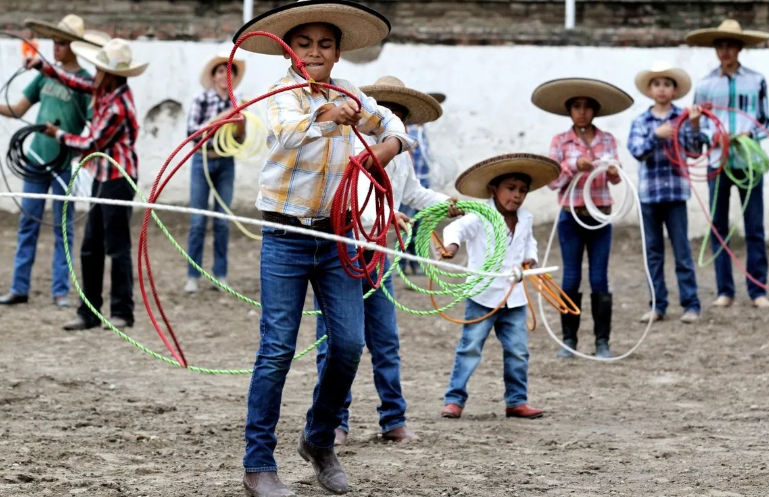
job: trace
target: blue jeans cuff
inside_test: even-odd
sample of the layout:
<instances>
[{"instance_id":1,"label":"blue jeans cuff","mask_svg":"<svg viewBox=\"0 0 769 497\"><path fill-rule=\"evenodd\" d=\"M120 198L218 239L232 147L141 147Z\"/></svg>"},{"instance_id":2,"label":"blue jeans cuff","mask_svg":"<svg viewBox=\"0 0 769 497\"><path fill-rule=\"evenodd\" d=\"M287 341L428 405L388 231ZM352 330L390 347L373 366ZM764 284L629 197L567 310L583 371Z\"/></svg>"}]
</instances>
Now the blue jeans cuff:
<instances>
[{"instance_id":1,"label":"blue jeans cuff","mask_svg":"<svg viewBox=\"0 0 769 497\"><path fill-rule=\"evenodd\" d=\"M265 466L261 467L245 467L244 469L246 473L250 473L271 472L277 472L277 466Z\"/></svg>"},{"instance_id":2,"label":"blue jeans cuff","mask_svg":"<svg viewBox=\"0 0 769 497\"><path fill-rule=\"evenodd\" d=\"M511 404L506 405L506 408L509 409L514 409L516 408L527 404L527 401L523 401L518 403L510 405Z\"/></svg>"},{"instance_id":3,"label":"blue jeans cuff","mask_svg":"<svg viewBox=\"0 0 769 497\"><path fill-rule=\"evenodd\" d=\"M334 445L333 442L328 446L324 447L314 444L310 441L308 437L307 431L305 428L304 433L304 441L311 447L317 450L326 450L333 449Z\"/></svg>"},{"instance_id":4,"label":"blue jeans cuff","mask_svg":"<svg viewBox=\"0 0 769 497\"><path fill-rule=\"evenodd\" d=\"M406 421L404 420L406 419L398 421L389 423L384 426L381 431L383 434L402 427L406 426Z\"/></svg>"},{"instance_id":5,"label":"blue jeans cuff","mask_svg":"<svg viewBox=\"0 0 769 497\"><path fill-rule=\"evenodd\" d=\"M444 405L452 404L457 405L462 408L466 407L465 406L465 402L463 401L454 400L447 398L445 398L444 403Z\"/></svg>"}]
</instances>

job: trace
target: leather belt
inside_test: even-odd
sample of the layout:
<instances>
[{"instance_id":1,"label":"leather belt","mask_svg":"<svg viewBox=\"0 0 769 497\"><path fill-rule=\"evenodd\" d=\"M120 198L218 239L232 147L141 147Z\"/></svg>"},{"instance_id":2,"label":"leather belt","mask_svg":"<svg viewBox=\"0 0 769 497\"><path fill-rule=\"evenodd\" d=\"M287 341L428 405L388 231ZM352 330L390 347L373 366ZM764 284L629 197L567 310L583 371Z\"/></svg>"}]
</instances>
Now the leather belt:
<instances>
[{"instance_id":1,"label":"leather belt","mask_svg":"<svg viewBox=\"0 0 769 497\"><path fill-rule=\"evenodd\" d=\"M313 218L310 224L305 224L297 217L289 216L279 213L271 211L262 211L262 216L265 221L286 225L300 227L326 233L334 233L333 227L330 218ZM351 223L351 214L348 210L346 223Z\"/></svg>"}]
</instances>

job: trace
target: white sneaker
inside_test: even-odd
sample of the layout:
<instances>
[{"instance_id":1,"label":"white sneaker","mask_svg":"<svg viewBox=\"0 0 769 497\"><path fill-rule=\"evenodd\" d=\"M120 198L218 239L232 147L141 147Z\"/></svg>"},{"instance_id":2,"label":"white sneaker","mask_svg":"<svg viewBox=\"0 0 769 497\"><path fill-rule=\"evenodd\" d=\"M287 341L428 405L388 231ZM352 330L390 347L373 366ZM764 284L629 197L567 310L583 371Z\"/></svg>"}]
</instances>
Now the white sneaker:
<instances>
[{"instance_id":1,"label":"white sneaker","mask_svg":"<svg viewBox=\"0 0 769 497\"><path fill-rule=\"evenodd\" d=\"M753 300L753 306L760 309L769 309L769 299L765 296L761 296Z\"/></svg>"},{"instance_id":2,"label":"white sneaker","mask_svg":"<svg viewBox=\"0 0 769 497\"><path fill-rule=\"evenodd\" d=\"M694 311L687 311L680 317L680 321L684 323L690 324L696 322L700 320L700 314Z\"/></svg>"},{"instance_id":3,"label":"white sneaker","mask_svg":"<svg viewBox=\"0 0 769 497\"><path fill-rule=\"evenodd\" d=\"M731 307L734 299L730 297L724 296L722 295L717 298L712 304L712 306L717 307L724 308Z\"/></svg>"},{"instance_id":4,"label":"white sneaker","mask_svg":"<svg viewBox=\"0 0 769 497\"><path fill-rule=\"evenodd\" d=\"M640 318L639 322L648 323L650 319L654 322L656 322L664 320L664 315L661 314L654 310L649 310Z\"/></svg>"},{"instance_id":5,"label":"white sneaker","mask_svg":"<svg viewBox=\"0 0 769 497\"><path fill-rule=\"evenodd\" d=\"M188 278L184 287L184 292L189 294L193 294L198 292L199 289L198 280L197 278Z\"/></svg>"}]
</instances>

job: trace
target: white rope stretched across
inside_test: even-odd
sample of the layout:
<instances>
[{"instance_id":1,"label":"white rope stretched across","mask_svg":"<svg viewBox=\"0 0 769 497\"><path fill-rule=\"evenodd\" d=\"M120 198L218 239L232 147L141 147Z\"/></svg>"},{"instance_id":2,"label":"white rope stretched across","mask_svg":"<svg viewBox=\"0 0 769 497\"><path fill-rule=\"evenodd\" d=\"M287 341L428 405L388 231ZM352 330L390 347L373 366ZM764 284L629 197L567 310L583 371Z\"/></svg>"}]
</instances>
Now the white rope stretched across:
<instances>
[{"instance_id":1,"label":"white rope stretched across","mask_svg":"<svg viewBox=\"0 0 769 497\"><path fill-rule=\"evenodd\" d=\"M595 230L600 229L623 217L629 213L634 204L639 216L643 261L651 298L651 310L655 308L656 298L646 255L647 251L640 200L636 189L628 175L614 159L600 159L594 163L594 168L588 176L583 187L583 197L586 208L590 214L600 224L590 225L582 222L578 217L574 209L575 193L575 188L585 173L579 172L569 185L565 197L569 199L571 213L577 223L588 230ZM604 214L594 204L590 190L592 183L598 175L605 173L611 167L615 167L621 177L624 190L622 205L611 214ZM566 345L555 333L550 326L545 314L542 295L540 292L538 299L542 320L549 334L557 343L577 356L583 358L603 362L614 362L627 358L637 350L646 338L653 324L653 314L650 314L650 319L644 332L636 344L629 350L621 355L608 358L602 358L582 353ZM558 216L556 216L543 259L543 265L546 265L552 246L558 223Z\"/></svg>"},{"instance_id":2,"label":"white rope stretched across","mask_svg":"<svg viewBox=\"0 0 769 497\"><path fill-rule=\"evenodd\" d=\"M15 192L0 192L0 198L8 197L40 199L90 203L140 208L189 214L195 214L232 221L285 230L304 235L316 237L331 241L345 243L361 247L370 250L377 250L395 256L399 256L403 259L434 265L445 269L478 275L491 278L506 278L511 281L520 282L524 276L543 274L558 271L558 266L537 268L525 270L516 267L510 272L498 273L475 270L470 268L437 260L428 259L363 241L343 237L310 229L251 218L226 214L209 210L161 204L91 197Z\"/></svg>"}]
</instances>

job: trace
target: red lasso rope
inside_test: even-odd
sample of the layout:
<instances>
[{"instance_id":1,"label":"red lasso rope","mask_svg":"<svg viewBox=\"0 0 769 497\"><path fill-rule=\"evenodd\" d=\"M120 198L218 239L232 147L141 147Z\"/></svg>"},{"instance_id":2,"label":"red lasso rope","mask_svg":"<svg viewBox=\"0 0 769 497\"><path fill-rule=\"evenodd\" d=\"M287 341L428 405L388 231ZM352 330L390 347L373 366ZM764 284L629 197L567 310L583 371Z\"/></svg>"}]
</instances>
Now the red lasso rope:
<instances>
[{"instance_id":1,"label":"red lasso rope","mask_svg":"<svg viewBox=\"0 0 769 497\"><path fill-rule=\"evenodd\" d=\"M749 273L746 267L735 255L716 228L710 214L709 210L694 187L693 179L689 170L692 166L685 161L687 157L695 158L698 154L691 154L687 151L682 151L679 138L679 134L683 125L688 118L690 113L688 109L684 109L676 122L673 137L666 144L665 153L680 175L688 180L690 187L702 210L713 234L725 251L747 279L767 291L767 285L759 281ZM728 162L729 152L729 134L726 128L711 110L723 110L740 114L746 117L751 121L769 137L769 130L752 116L743 111L724 106L720 106L705 102L702 106L702 114L707 117L713 122L716 129L714 144L709 147L704 156L709 157L713 150L720 145L722 152L718 167L713 171L709 171L704 177L709 181L713 180L722 173ZM672 140L672 153L668 149ZM706 166L712 168L710 161Z\"/></svg>"},{"instance_id":2,"label":"red lasso rope","mask_svg":"<svg viewBox=\"0 0 769 497\"><path fill-rule=\"evenodd\" d=\"M155 179L147 203L155 203L171 179L190 158L223 124L240 122L244 119L240 111L260 101L280 93L306 87L313 89L321 87L337 91L353 99L361 110L362 105L357 96L342 88L330 84L314 82L305 69L306 63L300 59L282 39L270 33L262 32L252 32L241 37L233 47L227 65L227 81L232 110L224 119L206 125L184 140L169 156L163 164ZM356 157L351 157L344 173L343 180L336 192L332 205L331 220L335 233L341 236L352 230L356 241L362 235L369 241L384 247L387 243L387 232L390 225L396 226L393 197L389 180L381 164L362 135L352 126L353 131L363 144L366 150ZM276 89L238 106L234 95L231 76L233 59L237 49L245 40L254 36L265 36L277 41L296 63L297 68L307 82ZM146 310L157 333L174 358L184 367L188 365L176 334L167 317L157 291L148 252L148 230L152 209L145 209L139 240L138 261L137 265L139 285ZM356 257L349 257L344 243L338 243L339 256L346 273L354 278L366 278L376 288L381 282L384 264L380 264L379 275L375 284L369 275L379 263L383 262L384 253L378 251L372 262L366 265L360 248ZM376 221L371 231L367 233L362 226L361 215L372 196L376 207ZM173 343L173 347L163 331L153 311L144 282L144 269L145 265L153 299ZM363 205L359 205L357 183L360 171L372 182ZM199 137L202 138L182 160L163 178L168 167L185 145ZM347 223L347 205L351 205L351 222ZM373 163L368 172L364 166L370 157ZM396 228L396 233L403 250L403 242ZM390 214L386 215L386 204L390 205Z\"/></svg>"}]
</instances>

